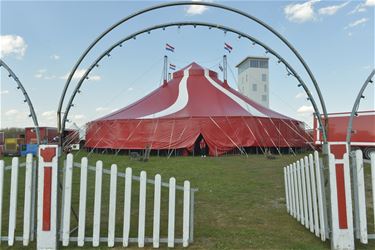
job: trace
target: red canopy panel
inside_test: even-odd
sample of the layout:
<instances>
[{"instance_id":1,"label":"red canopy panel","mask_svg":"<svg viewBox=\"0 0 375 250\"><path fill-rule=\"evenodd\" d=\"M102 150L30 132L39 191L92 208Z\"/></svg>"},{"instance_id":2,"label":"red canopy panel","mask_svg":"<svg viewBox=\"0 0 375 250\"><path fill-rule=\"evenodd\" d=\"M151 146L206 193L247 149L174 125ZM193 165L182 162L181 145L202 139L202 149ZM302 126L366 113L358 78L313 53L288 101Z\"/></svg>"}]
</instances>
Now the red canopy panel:
<instances>
[{"instance_id":1,"label":"red canopy panel","mask_svg":"<svg viewBox=\"0 0 375 250\"><path fill-rule=\"evenodd\" d=\"M138 101L122 109L89 123L86 138L86 146L90 148L135 149L143 149L147 147L154 149L169 149L184 148L191 149L201 133L209 148L210 155L222 154L235 148L248 147L304 147L308 139L301 122L275 112L249 99L219 80L217 77L217 73L203 68L195 63L193 63L173 74L173 79Z\"/></svg>"}]
</instances>

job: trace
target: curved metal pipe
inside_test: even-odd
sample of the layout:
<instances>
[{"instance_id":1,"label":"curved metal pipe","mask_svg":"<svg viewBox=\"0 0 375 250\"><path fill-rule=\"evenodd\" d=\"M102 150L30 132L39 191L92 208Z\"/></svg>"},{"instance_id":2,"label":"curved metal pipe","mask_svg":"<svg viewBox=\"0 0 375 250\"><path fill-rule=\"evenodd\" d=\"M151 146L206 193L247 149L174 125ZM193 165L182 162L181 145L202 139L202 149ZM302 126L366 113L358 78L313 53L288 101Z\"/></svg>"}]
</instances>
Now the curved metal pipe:
<instances>
[{"instance_id":1,"label":"curved metal pipe","mask_svg":"<svg viewBox=\"0 0 375 250\"><path fill-rule=\"evenodd\" d=\"M3 67L8 71L9 75L10 76L14 79L18 86L17 88L21 90L25 98L25 100L29 107L30 113L30 115L32 118L34 125L36 131L37 143L40 144L40 133L39 126L36 114L32 103L25 89L19 79L16 75L11 69L4 61L0 59L0 68L1 66Z\"/></svg>"},{"instance_id":2,"label":"curved metal pipe","mask_svg":"<svg viewBox=\"0 0 375 250\"><path fill-rule=\"evenodd\" d=\"M58 108L57 115L58 128L61 135L61 112L64 99L71 80L78 67L83 60L90 51L101 39L111 31L123 23L135 17L153 10L160 9L168 7L186 5L200 5L218 8L226 10L232 12L236 13L256 22L271 32L279 38L295 55L299 60L307 72L311 79L318 96L322 109L325 119L324 127L321 127L323 136L323 140L326 145L327 141L327 135L326 133L328 125L327 109L322 95L318 84L313 74L307 64L302 57L292 45L282 35L267 24L259 19L240 10L219 4L210 2L200 2L183 1L179 2L175 2L165 3L146 8L130 15L122 19L116 23L111 26L95 39L83 53L78 60L70 73L66 82L60 99Z\"/></svg>"},{"instance_id":3,"label":"curved metal pipe","mask_svg":"<svg viewBox=\"0 0 375 250\"><path fill-rule=\"evenodd\" d=\"M64 116L62 122L62 127L63 131L64 131L67 118L74 99L80 88L84 80L88 78L89 73L97 66L99 62L115 48L127 41L139 35L153 30L158 29L174 26L203 26L211 28L215 28L234 33L242 37L246 38L252 42L259 45L265 49L269 53L275 56L279 61L283 63L294 77L299 81L299 85L303 87L316 113L320 127L324 128L320 113L315 101L310 91L307 86L298 74L288 62L284 58L271 48L262 42L255 38L249 35L229 27L219 25L210 23L200 22L175 22L171 23L157 25L147 28L132 34L122 39L115 43L109 48L102 53L91 65L85 73L81 78L72 94L65 111Z\"/></svg>"},{"instance_id":4,"label":"curved metal pipe","mask_svg":"<svg viewBox=\"0 0 375 250\"><path fill-rule=\"evenodd\" d=\"M372 81L371 79L372 79L375 73L375 68L370 74L362 86L358 94L353 106L349 120L348 124L346 140L349 150L350 153L350 146L351 140L352 128L354 117L355 117L359 107L361 99L362 99L363 95L364 92L369 83L373 82Z\"/></svg>"}]
</instances>

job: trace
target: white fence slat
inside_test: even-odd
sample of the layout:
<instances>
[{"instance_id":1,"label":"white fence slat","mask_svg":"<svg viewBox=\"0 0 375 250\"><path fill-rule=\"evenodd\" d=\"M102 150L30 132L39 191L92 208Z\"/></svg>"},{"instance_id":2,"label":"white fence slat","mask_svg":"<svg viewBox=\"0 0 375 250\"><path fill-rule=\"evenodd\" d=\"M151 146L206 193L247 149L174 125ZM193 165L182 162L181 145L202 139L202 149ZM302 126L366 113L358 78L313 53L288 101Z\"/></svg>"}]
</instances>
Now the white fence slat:
<instances>
[{"instance_id":1,"label":"white fence slat","mask_svg":"<svg viewBox=\"0 0 375 250\"><path fill-rule=\"evenodd\" d=\"M309 167L311 184L312 198L313 208L314 226L315 235L318 237L319 237L319 226L318 207L317 202L316 185L314 167L314 162L313 155L311 154L309 154Z\"/></svg>"},{"instance_id":2,"label":"white fence slat","mask_svg":"<svg viewBox=\"0 0 375 250\"><path fill-rule=\"evenodd\" d=\"M154 205L153 224L153 247L155 248L159 248L160 234L160 213L161 193L161 178L160 174L156 174L158 175L155 175L154 194Z\"/></svg>"},{"instance_id":3,"label":"white fence slat","mask_svg":"<svg viewBox=\"0 0 375 250\"><path fill-rule=\"evenodd\" d=\"M288 213L290 209L289 206L289 201L288 186L287 172L287 168L285 167L283 168L284 172L284 179L285 195L286 206Z\"/></svg>"},{"instance_id":4,"label":"white fence slat","mask_svg":"<svg viewBox=\"0 0 375 250\"><path fill-rule=\"evenodd\" d=\"M371 169L371 177L372 197L373 205L374 223L374 231L375 229L375 153L373 153L370 155ZM1 220L1 215L0 218ZM0 207L1 209L1 205ZM1 224L0 226L1 228Z\"/></svg>"},{"instance_id":5,"label":"white fence slat","mask_svg":"<svg viewBox=\"0 0 375 250\"><path fill-rule=\"evenodd\" d=\"M62 228L62 242L63 246L68 246L69 244L70 230L70 220L71 202L72 186L73 164L73 155L68 153L66 162L64 184L63 183L64 192L63 210L62 212L63 214L62 219L63 217Z\"/></svg>"},{"instance_id":6,"label":"white fence slat","mask_svg":"<svg viewBox=\"0 0 375 250\"><path fill-rule=\"evenodd\" d=\"M295 188L294 173L294 169L292 163L289 167L291 183L290 182L291 187L292 201L292 215L295 219L296 217L296 207L295 192Z\"/></svg>"},{"instance_id":7,"label":"white fence slat","mask_svg":"<svg viewBox=\"0 0 375 250\"><path fill-rule=\"evenodd\" d=\"M323 196L323 190L322 190L324 187L322 182L321 181L321 175L320 162L319 155L317 151L314 152L315 168L316 174L317 188L318 200L319 214L320 234L321 240L324 241L326 240L326 232L324 216Z\"/></svg>"},{"instance_id":8,"label":"white fence slat","mask_svg":"<svg viewBox=\"0 0 375 250\"><path fill-rule=\"evenodd\" d=\"M80 176L80 184L79 213L78 232L78 236L77 245L81 247L84 246L85 230L86 213L87 187L87 174L88 160L85 156L81 159Z\"/></svg>"},{"instance_id":9,"label":"white fence slat","mask_svg":"<svg viewBox=\"0 0 375 250\"><path fill-rule=\"evenodd\" d=\"M2 226L2 215L3 199L3 191L4 175L4 161L2 160L0 160L0 236L1 238Z\"/></svg>"},{"instance_id":10,"label":"white fence slat","mask_svg":"<svg viewBox=\"0 0 375 250\"><path fill-rule=\"evenodd\" d=\"M302 183L302 179L301 168L300 161L297 161L297 177L298 183L299 197L300 219L301 224L304 225L304 210L303 205L304 207L303 196Z\"/></svg>"},{"instance_id":11,"label":"white fence slat","mask_svg":"<svg viewBox=\"0 0 375 250\"><path fill-rule=\"evenodd\" d=\"M11 176L11 181L10 200L9 217L8 244L9 246L13 246L15 237L16 221L17 203L18 183L18 176L19 160L17 157L13 157L12 161Z\"/></svg>"},{"instance_id":12,"label":"white fence slat","mask_svg":"<svg viewBox=\"0 0 375 250\"><path fill-rule=\"evenodd\" d=\"M101 204L102 184L102 179L103 165L102 161L97 161L96 164L95 188L94 211L93 232L93 241L92 243L94 247L95 247L99 246L100 240L99 242L100 234L100 228L101 222L100 224L101 216Z\"/></svg>"},{"instance_id":13,"label":"white fence slat","mask_svg":"<svg viewBox=\"0 0 375 250\"><path fill-rule=\"evenodd\" d=\"M174 247L174 240L175 220L175 200L176 180L173 176L169 181L169 200L168 219L168 247Z\"/></svg>"},{"instance_id":14,"label":"white fence slat","mask_svg":"<svg viewBox=\"0 0 375 250\"><path fill-rule=\"evenodd\" d=\"M145 224L146 204L146 190L147 176L145 171L142 171L140 175L140 189L139 208L139 212L138 231L138 247L144 247L145 235Z\"/></svg>"},{"instance_id":15,"label":"white fence slat","mask_svg":"<svg viewBox=\"0 0 375 250\"><path fill-rule=\"evenodd\" d=\"M292 185L293 185L291 169L291 167L289 164L287 167L288 181L289 179L288 183L289 197L290 211L290 215L293 216L294 216L294 209L293 192Z\"/></svg>"},{"instance_id":16,"label":"white fence slat","mask_svg":"<svg viewBox=\"0 0 375 250\"><path fill-rule=\"evenodd\" d=\"M112 164L111 168L110 183L110 191L109 204L108 233L108 247L113 247L115 242L115 228L116 208L116 204L117 184L117 166L116 164Z\"/></svg>"},{"instance_id":17,"label":"white fence slat","mask_svg":"<svg viewBox=\"0 0 375 250\"><path fill-rule=\"evenodd\" d=\"M309 221L307 203L307 195L306 188L305 171L305 167L304 160L302 159L300 159L300 167L302 183L302 188L303 206L303 210L304 220L302 224L307 228L309 227Z\"/></svg>"},{"instance_id":18,"label":"white fence slat","mask_svg":"<svg viewBox=\"0 0 375 250\"><path fill-rule=\"evenodd\" d=\"M308 207L308 219L310 231L313 233L314 231L314 224L312 208L312 200L311 195L312 197L311 190L311 184L309 166L309 161L307 156L305 156L304 159L305 170L306 178L307 195ZM307 212L306 213L307 215Z\"/></svg>"},{"instance_id":19,"label":"white fence slat","mask_svg":"<svg viewBox=\"0 0 375 250\"><path fill-rule=\"evenodd\" d=\"M293 168L294 182L295 188L294 186L295 193L295 197L296 207L295 214L298 222L299 220L300 222L300 203L299 196L298 181L297 176L298 176L296 163L293 163Z\"/></svg>"},{"instance_id":20,"label":"white fence slat","mask_svg":"<svg viewBox=\"0 0 375 250\"><path fill-rule=\"evenodd\" d=\"M125 180L124 203L124 208L123 229L123 246L127 248L129 241L130 224L131 212L131 198L132 178L132 169L128 167L127 169L126 167Z\"/></svg>"},{"instance_id":21,"label":"white fence slat","mask_svg":"<svg viewBox=\"0 0 375 250\"><path fill-rule=\"evenodd\" d=\"M32 181L31 202L32 203L31 208L31 231L30 240L33 241L34 241L34 237L36 236L36 224L35 226L36 221L35 219L36 207L37 185L37 168L38 168L36 159L33 161L32 170Z\"/></svg>"},{"instance_id":22,"label":"white fence slat","mask_svg":"<svg viewBox=\"0 0 375 250\"><path fill-rule=\"evenodd\" d=\"M361 150L356 150L355 155L356 153L356 162L357 182L358 190L359 220L359 224L360 242L364 244L368 243L367 225L366 208L365 190L364 175L364 170L363 155Z\"/></svg>"},{"instance_id":23,"label":"white fence slat","mask_svg":"<svg viewBox=\"0 0 375 250\"><path fill-rule=\"evenodd\" d=\"M189 233L190 227L189 229L190 213L190 182L186 180L184 182L183 209L183 247L188 247L189 243Z\"/></svg>"},{"instance_id":24,"label":"white fence slat","mask_svg":"<svg viewBox=\"0 0 375 250\"><path fill-rule=\"evenodd\" d=\"M32 154L27 154L26 158L25 175L25 185L24 206L24 214L23 235L23 245L26 246L28 245L30 240L31 218L31 211L32 187L32 173L33 161Z\"/></svg>"}]
</instances>

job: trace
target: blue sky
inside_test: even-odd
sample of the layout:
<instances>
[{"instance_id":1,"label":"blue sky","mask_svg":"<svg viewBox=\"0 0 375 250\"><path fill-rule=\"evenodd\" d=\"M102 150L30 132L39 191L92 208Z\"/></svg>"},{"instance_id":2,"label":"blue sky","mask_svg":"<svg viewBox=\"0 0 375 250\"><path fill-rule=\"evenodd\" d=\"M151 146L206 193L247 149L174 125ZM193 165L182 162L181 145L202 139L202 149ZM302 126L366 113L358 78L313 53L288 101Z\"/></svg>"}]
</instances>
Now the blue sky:
<instances>
[{"instance_id":1,"label":"blue sky","mask_svg":"<svg viewBox=\"0 0 375 250\"><path fill-rule=\"evenodd\" d=\"M83 51L98 35L115 22L135 11L159 3L151 1L1 1L1 57L17 74L31 97L41 125L55 126L57 106L67 75ZM263 20L284 35L302 55L312 70L320 86L329 112L349 111L362 84L374 67L374 0L354 1L313 1L216 1L247 12ZM90 73L90 80L85 82L70 114L69 120L81 124L104 115L113 110L126 106L158 87L161 81L164 53L168 55L172 63L181 68L194 61L216 71L224 53L223 43L227 42L235 48L228 56L228 63L233 74L228 71L229 83L236 89L236 64L248 55L265 56L265 52L245 39L239 39L236 35L200 27L183 27L179 30L175 27L142 35L114 50L109 58L104 58L99 67ZM312 89L312 84L304 70L289 50L274 36L257 25L242 17L214 8L180 6L151 12L136 18L117 29L100 42L80 67L81 74L101 52L118 40L136 31L153 25L175 21L201 21L225 25L257 37L277 51L289 61ZM310 124L312 120L312 109L294 78L287 76L284 68L271 56L270 65L270 108ZM1 69L0 97L1 101L1 127L15 126L20 127L32 125L26 104L12 79L7 77L5 70ZM374 85L366 89L366 97L360 106L361 110L375 110ZM164 48L166 41L176 48L175 53L167 53ZM70 89L77 84L74 80Z\"/></svg>"}]
</instances>

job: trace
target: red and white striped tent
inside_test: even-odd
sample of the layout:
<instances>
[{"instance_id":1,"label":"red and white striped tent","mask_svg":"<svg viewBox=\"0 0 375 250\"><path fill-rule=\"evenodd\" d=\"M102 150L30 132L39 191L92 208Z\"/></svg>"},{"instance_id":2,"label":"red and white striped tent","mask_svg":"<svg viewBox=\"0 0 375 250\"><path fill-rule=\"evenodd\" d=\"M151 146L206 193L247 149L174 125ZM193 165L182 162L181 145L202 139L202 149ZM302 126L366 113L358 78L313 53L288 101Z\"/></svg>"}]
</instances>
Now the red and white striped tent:
<instances>
[{"instance_id":1,"label":"red and white striped tent","mask_svg":"<svg viewBox=\"0 0 375 250\"><path fill-rule=\"evenodd\" d=\"M246 97L230 87L227 83L219 80L216 72L206 69L195 63L193 63L174 73L173 78L140 100L124 108L89 123L87 127L86 144L87 148L116 149L143 149L147 147L154 149L183 149L192 150L199 136L202 135L208 146L210 155L219 155L236 148L241 149L245 147L268 147L279 148L302 147L306 145L307 138L304 129L303 123L266 108Z\"/></svg>"}]
</instances>

